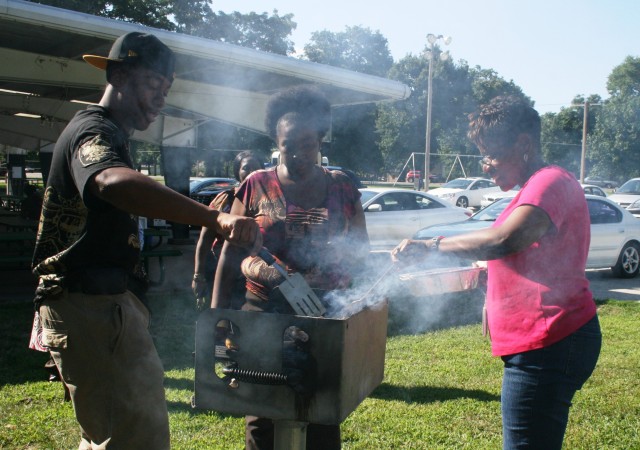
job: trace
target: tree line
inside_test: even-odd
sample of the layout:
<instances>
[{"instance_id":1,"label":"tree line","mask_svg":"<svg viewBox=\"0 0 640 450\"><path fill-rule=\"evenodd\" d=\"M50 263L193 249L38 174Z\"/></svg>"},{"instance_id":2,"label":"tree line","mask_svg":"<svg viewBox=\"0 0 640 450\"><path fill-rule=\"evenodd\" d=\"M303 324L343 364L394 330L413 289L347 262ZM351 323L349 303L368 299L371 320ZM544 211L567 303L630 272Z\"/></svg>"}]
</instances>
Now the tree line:
<instances>
[{"instance_id":1,"label":"tree line","mask_svg":"<svg viewBox=\"0 0 640 450\"><path fill-rule=\"evenodd\" d=\"M385 103L334 107L331 144L325 152L332 164L351 168L365 178L396 177L413 153L425 153L428 59L423 55L408 55L395 62L390 53L387 40L381 33L362 26L347 27L342 32L315 31L301 54L294 56L295 43L289 38L297 26L293 14L280 14L276 9L269 13L247 13L214 11L211 0L44 0L39 3L197 36L397 80L410 87L412 94L407 100ZM542 148L544 160L556 164L580 175L584 110L588 103L586 174L622 181L640 174L640 57L629 56L609 74L607 85L609 98L574 96L569 107L542 116ZM442 60L436 56L440 49L436 46L433 60L431 154L432 173L455 176L480 174L477 159L470 157L460 158L458 166L454 164L455 155L479 155L466 138L467 116L479 105L500 94L518 95L536 106L513 80L507 81L492 69L471 66L465 61ZM270 153L272 145L268 137L225 124L213 122L201 127L198 148L191 153L195 160L204 161L205 175L228 174L230 155L210 149L254 149L262 152L266 158ZM141 150L135 157L138 162L152 162L154 150L139 143L133 148Z\"/></svg>"}]
</instances>

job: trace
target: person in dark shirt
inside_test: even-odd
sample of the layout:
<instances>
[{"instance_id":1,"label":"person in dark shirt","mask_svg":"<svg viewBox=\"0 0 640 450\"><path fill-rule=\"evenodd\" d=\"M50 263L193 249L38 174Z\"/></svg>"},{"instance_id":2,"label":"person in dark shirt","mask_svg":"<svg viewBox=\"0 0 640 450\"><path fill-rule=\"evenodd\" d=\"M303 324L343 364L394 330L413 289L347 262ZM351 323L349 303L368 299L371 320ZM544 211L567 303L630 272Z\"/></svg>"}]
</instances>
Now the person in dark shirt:
<instances>
[{"instance_id":1,"label":"person in dark shirt","mask_svg":"<svg viewBox=\"0 0 640 450\"><path fill-rule=\"evenodd\" d=\"M134 130L145 130L159 116L174 78L175 58L172 51L154 35L135 32L123 35L114 42L108 57L84 55L86 62L106 71L107 85L99 104L77 113L59 137L54 150L34 254L34 273L39 279L35 299L38 323L42 330L40 344L49 350L69 391L81 432L80 449L168 449L170 445L168 418L163 385L164 371L148 329L149 312L132 290L138 285L135 274L140 260L140 246L137 215L213 228L232 243L246 247L255 255L262 242L258 227L254 220L212 210L134 170L127 142Z\"/></svg>"}]
</instances>

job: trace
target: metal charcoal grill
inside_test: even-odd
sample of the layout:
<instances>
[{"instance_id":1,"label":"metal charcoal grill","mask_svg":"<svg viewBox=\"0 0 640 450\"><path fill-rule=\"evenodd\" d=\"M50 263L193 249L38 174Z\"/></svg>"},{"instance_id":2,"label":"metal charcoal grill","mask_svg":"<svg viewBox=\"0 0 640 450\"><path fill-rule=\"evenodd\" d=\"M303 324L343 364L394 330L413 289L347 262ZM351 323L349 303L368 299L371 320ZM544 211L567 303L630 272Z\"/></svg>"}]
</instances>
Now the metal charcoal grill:
<instances>
[{"instance_id":1,"label":"metal charcoal grill","mask_svg":"<svg viewBox=\"0 0 640 450\"><path fill-rule=\"evenodd\" d=\"M212 410L235 415L252 415L274 419L277 448L303 448L307 423L339 425L383 380L388 314L388 305L386 299L370 307L365 308L349 317L339 319L217 309L205 310L199 317L196 327L195 390L192 404L195 408ZM283 338L286 330L293 326L309 335L308 352L313 361L313 390L303 396L292 387L283 372ZM216 325L228 320L233 331L227 346L231 351L216 351ZM225 366L226 370L216 370L216 364Z\"/></svg>"}]
</instances>

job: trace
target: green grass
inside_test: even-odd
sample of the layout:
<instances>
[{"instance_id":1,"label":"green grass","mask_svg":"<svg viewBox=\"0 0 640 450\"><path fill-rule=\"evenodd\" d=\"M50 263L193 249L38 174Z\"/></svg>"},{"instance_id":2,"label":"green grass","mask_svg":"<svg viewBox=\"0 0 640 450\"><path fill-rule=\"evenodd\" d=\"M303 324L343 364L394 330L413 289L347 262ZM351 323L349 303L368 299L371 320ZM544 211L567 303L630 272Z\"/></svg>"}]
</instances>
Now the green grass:
<instances>
[{"instance_id":1,"label":"green grass","mask_svg":"<svg viewBox=\"0 0 640 450\"><path fill-rule=\"evenodd\" d=\"M501 449L500 403L501 362L491 357L488 341L481 336L479 324L473 324L404 335L396 317L387 345L385 377L382 383L342 424L343 449ZM608 301L598 304L605 342L595 374L575 397L565 441L565 449L640 449L640 353L637 348L640 341L640 303ZM70 403L64 403L61 384L47 382L43 366L46 355L26 349L32 312L30 305L22 303L0 306L0 429L0 449L68 449L77 447L78 431ZM195 314L188 293L153 296L153 333L166 370L166 385L173 449L243 449L243 419L222 414L193 410L190 406L194 376L192 355Z\"/></svg>"}]
</instances>

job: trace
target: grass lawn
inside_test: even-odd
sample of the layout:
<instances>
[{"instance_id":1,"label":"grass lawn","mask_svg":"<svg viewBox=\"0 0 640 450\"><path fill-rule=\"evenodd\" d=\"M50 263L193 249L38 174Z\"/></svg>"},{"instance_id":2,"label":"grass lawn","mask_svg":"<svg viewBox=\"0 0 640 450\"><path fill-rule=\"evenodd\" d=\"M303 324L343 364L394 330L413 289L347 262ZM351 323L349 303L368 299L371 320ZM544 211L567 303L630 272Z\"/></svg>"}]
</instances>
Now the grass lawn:
<instances>
[{"instance_id":1,"label":"grass lawn","mask_svg":"<svg viewBox=\"0 0 640 450\"><path fill-rule=\"evenodd\" d=\"M490 356L489 342L481 336L480 324L474 324L409 334L400 332L397 319L388 340L384 382L342 423L343 449L501 449L500 395L501 362ZM640 326L640 303L608 301L598 304L604 336L603 351L595 374L575 398L565 441L565 449L640 449ZM43 366L47 356L27 349L32 310L28 303L0 305L0 332L3 337L0 343L0 449L69 449L78 447L78 430L70 403L64 403L61 384L47 382ZM152 330L166 370L166 385L173 449L243 449L243 419L213 412L194 411L190 406L194 376L192 355L195 314L188 293L176 293L152 297L154 309Z\"/></svg>"}]
</instances>

